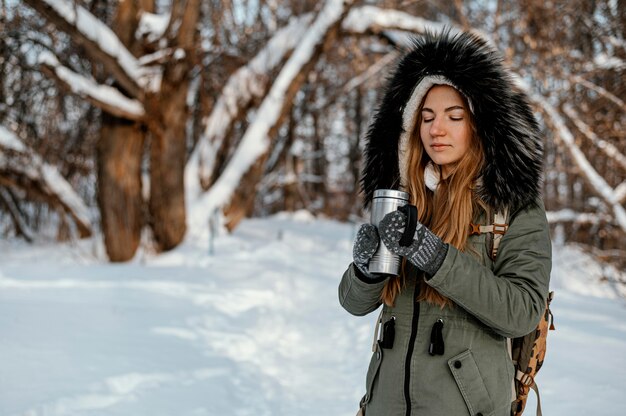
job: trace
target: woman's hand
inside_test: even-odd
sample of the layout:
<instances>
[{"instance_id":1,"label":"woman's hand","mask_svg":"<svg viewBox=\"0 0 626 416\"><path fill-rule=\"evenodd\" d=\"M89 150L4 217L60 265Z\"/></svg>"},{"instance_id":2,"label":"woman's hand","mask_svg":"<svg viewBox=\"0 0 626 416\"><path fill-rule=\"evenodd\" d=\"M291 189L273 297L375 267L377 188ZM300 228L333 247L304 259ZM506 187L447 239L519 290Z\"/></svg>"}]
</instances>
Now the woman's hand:
<instances>
[{"instance_id":1,"label":"woman's hand","mask_svg":"<svg viewBox=\"0 0 626 416\"><path fill-rule=\"evenodd\" d=\"M364 224L359 228L353 248L353 256L354 264L362 274L369 278L375 278L376 276L368 272L368 267L369 261L376 252L380 240L375 226L371 224Z\"/></svg>"},{"instance_id":2,"label":"woman's hand","mask_svg":"<svg viewBox=\"0 0 626 416\"><path fill-rule=\"evenodd\" d=\"M432 277L439 269L445 258L448 249L448 245L442 242L440 238L433 233L425 226L418 221L413 240L409 246L403 246L399 244L401 238L407 225L407 218L405 214L399 211L393 211L385 216L379 223L379 231L381 239L387 248L393 253L405 257L419 269L425 272Z\"/></svg>"}]
</instances>

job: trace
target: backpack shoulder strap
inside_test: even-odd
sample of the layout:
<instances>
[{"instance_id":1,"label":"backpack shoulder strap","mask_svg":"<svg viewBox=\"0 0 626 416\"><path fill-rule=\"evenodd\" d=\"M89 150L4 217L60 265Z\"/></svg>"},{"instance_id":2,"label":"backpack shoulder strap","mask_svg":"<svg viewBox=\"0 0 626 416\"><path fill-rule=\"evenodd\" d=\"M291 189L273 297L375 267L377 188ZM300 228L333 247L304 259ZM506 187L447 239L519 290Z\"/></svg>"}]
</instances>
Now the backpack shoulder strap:
<instances>
[{"instance_id":1,"label":"backpack shoulder strap","mask_svg":"<svg viewBox=\"0 0 626 416\"><path fill-rule=\"evenodd\" d=\"M487 209L487 218L492 219L492 223L488 225L483 225L471 223L470 226L470 235L489 233L492 235L488 237L488 244L490 248L489 252L490 252L492 260L495 260L501 239L508 229L508 223L507 223L509 211L508 207L506 207L501 211L497 211L494 215L491 209Z\"/></svg>"},{"instance_id":2,"label":"backpack shoulder strap","mask_svg":"<svg viewBox=\"0 0 626 416\"><path fill-rule=\"evenodd\" d=\"M508 216L508 207L505 207L503 211L497 211L494 216L493 229L493 239L492 254L492 258L495 259L497 254L500 242L504 234L508 229L508 222L507 224Z\"/></svg>"}]
</instances>

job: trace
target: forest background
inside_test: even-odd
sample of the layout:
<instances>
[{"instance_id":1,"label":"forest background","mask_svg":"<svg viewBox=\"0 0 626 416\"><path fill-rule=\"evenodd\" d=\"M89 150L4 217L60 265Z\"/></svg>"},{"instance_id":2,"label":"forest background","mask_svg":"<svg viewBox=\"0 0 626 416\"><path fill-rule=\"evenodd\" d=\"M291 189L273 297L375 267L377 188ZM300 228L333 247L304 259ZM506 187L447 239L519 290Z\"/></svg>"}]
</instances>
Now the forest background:
<instances>
[{"instance_id":1,"label":"forest background","mask_svg":"<svg viewBox=\"0 0 626 416\"><path fill-rule=\"evenodd\" d=\"M91 237L104 243L106 258L114 262L132 259L140 248L156 253L176 248L191 229L234 230L243 218L304 209L317 216L346 221L363 221L358 185L364 135L389 70L412 35L448 26L477 33L501 51L521 87L528 93L545 135L545 166L544 197L554 240L576 243L615 270L626 270L626 81L626 0L406 1L152 0L0 0L0 236L31 241L71 241ZM623 281L623 273L607 273L606 280Z\"/></svg>"}]
</instances>

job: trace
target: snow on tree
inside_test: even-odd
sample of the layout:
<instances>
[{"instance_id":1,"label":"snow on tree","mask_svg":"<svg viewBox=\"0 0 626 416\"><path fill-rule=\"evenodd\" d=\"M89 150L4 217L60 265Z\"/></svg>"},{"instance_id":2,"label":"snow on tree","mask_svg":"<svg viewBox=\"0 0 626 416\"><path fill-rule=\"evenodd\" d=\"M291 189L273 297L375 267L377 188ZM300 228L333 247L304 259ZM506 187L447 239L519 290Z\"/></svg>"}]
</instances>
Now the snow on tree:
<instances>
[{"instance_id":1,"label":"snow on tree","mask_svg":"<svg viewBox=\"0 0 626 416\"><path fill-rule=\"evenodd\" d=\"M572 121L583 134L588 139L596 146L600 149L609 157L616 161L624 170L626 173L626 156L619 151L616 146L608 142L597 137L597 136L587 124L582 121L578 113L576 112L571 104L567 103L563 106L563 111Z\"/></svg>"},{"instance_id":2,"label":"snow on tree","mask_svg":"<svg viewBox=\"0 0 626 416\"><path fill-rule=\"evenodd\" d=\"M328 214L326 204L356 204L350 179L358 180L360 139L383 78L375 76L392 61L413 35L444 28L470 30L503 52L506 65L528 83L525 88L544 115L539 122L559 140L546 140L546 203L552 223L569 223L566 228L579 237L590 231L597 243L611 233L612 247L624 233L626 186L623 182L626 150L619 126L626 110L623 98L624 41L619 20L607 12L607 2L560 8L534 1L523 7L513 3L499 3L496 9L478 2L454 3L447 12L431 4L408 4L400 10L332 1L304 7L294 2L262 3L211 9L197 0L165 2L121 0L111 21L107 25L70 0L24 0L75 43L84 47L86 58L60 52L44 40L46 52L39 57L42 71L62 87L102 110L103 136L99 148L99 188L109 197L119 187L130 199L99 198L105 235L132 242L110 258L125 259L134 252L142 225L150 225L159 249L169 249L180 242L187 227L206 226L206 218L218 209L224 213L230 230L245 216L298 207ZM570 21L588 15L591 25L544 25L564 17ZM141 181L141 169L149 159L150 179ZM115 173L120 165L126 166L121 188ZM75 63L82 58L99 70L86 69ZM280 204L291 194L299 194L299 202ZM597 197L586 196L587 184ZM129 216L132 227L121 226ZM150 198L146 209L142 191ZM584 105L566 105L569 100ZM149 143L150 155L143 153ZM124 228L134 230L123 236ZM519 33L519 24L528 29Z\"/></svg>"},{"instance_id":3,"label":"snow on tree","mask_svg":"<svg viewBox=\"0 0 626 416\"><path fill-rule=\"evenodd\" d=\"M66 180L62 176L55 167L43 161L33 150L28 148L14 133L0 125L0 183L8 182L10 189L32 191L43 197L54 208L60 208L61 212L70 216L74 221L81 237L91 236L93 232L88 208ZM23 220L20 210L8 191L3 189L0 197L9 210L20 232L28 239L32 240L33 234Z\"/></svg>"},{"instance_id":4,"label":"snow on tree","mask_svg":"<svg viewBox=\"0 0 626 416\"><path fill-rule=\"evenodd\" d=\"M141 170L145 141L150 139L150 190L147 206L150 216L149 224L158 250L169 250L181 242L185 232L184 171L186 144L184 140L189 109L186 102L194 59L192 53L197 42L200 0L173 4L171 16L157 16L153 14L154 2L148 1L140 5L130 0L122 0L118 6L114 31L81 6L68 0L24 0L34 9L43 15L52 24L70 36L72 42L83 47L90 61L101 66L105 73L115 81L114 85L101 85L84 75L73 72L50 52L43 54L40 61L48 74L73 93L83 97L104 111L103 120L104 126L99 148L99 201L107 253L112 260L121 261L131 258L138 246L144 221ZM160 36L159 50L140 57L133 55L132 50L140 56L145 49L144 39L153 40Z\"/></svg>"},{"instance_id":5,"label":"snow on tree","mask_svg":"<svg viewBox=\"0 0 626 416\"><path fill-rule=\"evenodd\" d=\"M615 192L597 172L588 161L584 154L576 144L573 135L566 125L562 117L550 103L543 97L530 90L521 80L518 84L524 87L529 96L536 104L540 106L545 113L550 119L555 128L557 136L563 143L572 156L583 177L591 184L592 188L607 204L612 209L616 222L623 231L626 232L626 210L622 207L618 198Z\"/></svg>"},{"instance_id":6,"label":"snow on tree","mask_svg":"<svg viewBox=\"0 0 626 416\"><path fill-rule=\"evenodd\" d=\"M262 50L248 63L233 74L224 87L211 113L205 121L205 130L187 164L186 182L188 197L195 198L199 197L198 181L205 183L212 183L215 178L212 177L216 155L234 122L238 120L254 99L261 98L265 96L270 85L268 74L274 70L302 39L313 17L310 13L306 15L292 18L287 26L277 31Z\"/></svg>"},{"instance_id":7,"label":"snow on tree","mask_svg":"<svg viewBox=\"0 0 626 416\"><path fill-rule=\"evenodd\" d=\"M74 94L85 98L98 107L111 114L120 117L131 120L141 120L145 114L144 106L136 99L130 99L124 95L116 88L100 84L93 80L76 73L68 68L62 65L54 55L47 51L43 51L39 57L39 63L45 67L54 78Z\"/></svg>"},{"instance_id":8,"label":"snow on tree","mask_svg":"<svg viewBox=\"0 0 626 416\"><path fill-rule=\"evenodd\" d=\"M200 200L196 207L203 212L212 213L216 207L224 206L229 203L235 190L240 184L245 175L255 176L255 171L250 169L254 163L258 163L257 159L267 153L270 143L270 138L280 121L291 99L297 91L300 84L327 40L337 30L337 26L345 16L352 2L348 0L327 0L307 32L283 67L257 112L255 119L247 129L231 160L216 182ZM226 213L228 220L232 227L242 219L246 212L248 203L229 205L235 209L235 213ZM193 213L190 218L202 218L201 213ZM253 189L247 189L243 191L252 193Z\"/></svg>"}]
</instances>

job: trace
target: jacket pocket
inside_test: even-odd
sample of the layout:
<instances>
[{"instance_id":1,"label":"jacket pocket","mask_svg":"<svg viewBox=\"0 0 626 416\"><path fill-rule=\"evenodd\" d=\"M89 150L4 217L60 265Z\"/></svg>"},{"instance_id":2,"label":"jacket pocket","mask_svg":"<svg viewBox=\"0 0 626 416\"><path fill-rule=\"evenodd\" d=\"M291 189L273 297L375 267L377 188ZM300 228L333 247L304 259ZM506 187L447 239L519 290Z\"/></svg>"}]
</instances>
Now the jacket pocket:
<instances>
[{"instance_id":1,"label":"jacket pocket","mask_svg":"<svg viewBox=\"0 0 626 416\"><path fill-rule=\"evenodd\" d=\"M448 365L450 369L471 416L488 416L492 414L494 410L493 402L490 397L473 356L470 350L466 351L448 360Z\"/></svg>"}]
</instances>

